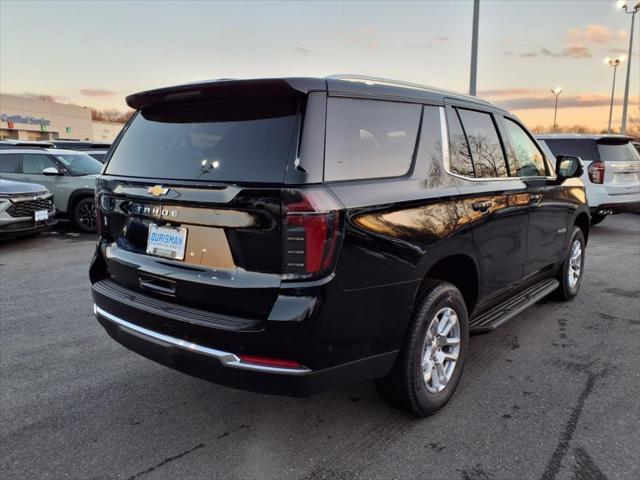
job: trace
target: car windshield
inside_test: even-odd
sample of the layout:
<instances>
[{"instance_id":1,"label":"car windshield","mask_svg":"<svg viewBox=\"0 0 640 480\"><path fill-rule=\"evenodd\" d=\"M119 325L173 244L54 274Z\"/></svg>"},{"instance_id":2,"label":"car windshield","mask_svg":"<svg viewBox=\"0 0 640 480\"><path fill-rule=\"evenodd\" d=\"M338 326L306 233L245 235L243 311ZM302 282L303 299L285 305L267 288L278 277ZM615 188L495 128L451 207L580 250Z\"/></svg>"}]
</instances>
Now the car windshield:
<instances>
[{"instance_id":1,"label":"car windshield","mask_svg":"<svg viewBox=\"0 0 640 480\"><path fill-rule=\"evenodd\" d=\"M611 144L599 143L598 148L600 155L602 161L616 161L621 162L636 161L640 161L640 156L636 150L630 142L622 144Z\"/></svg>"},{"instance_id":2,"label":"car windshield","mask_svg":"<svg viewBox=\"0 0 640 480\"><path fill-rule=\"evenodd\" d=\"M88 155L83 153L70 153L66 154L55 154L55 156L67 169L73 176L79 176L96 174L100 174L103 166L100 162Z\"/></svg>"}]
</instances>

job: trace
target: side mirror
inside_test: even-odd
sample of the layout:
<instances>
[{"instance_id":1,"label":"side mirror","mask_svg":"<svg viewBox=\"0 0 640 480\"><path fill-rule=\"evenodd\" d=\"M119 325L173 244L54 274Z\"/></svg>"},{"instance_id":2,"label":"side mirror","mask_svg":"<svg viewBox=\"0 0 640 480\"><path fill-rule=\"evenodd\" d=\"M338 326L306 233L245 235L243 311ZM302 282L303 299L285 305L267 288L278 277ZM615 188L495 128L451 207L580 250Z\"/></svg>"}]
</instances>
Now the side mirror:
<instances>
[{"instance_id":1,"label":"side mirror","mask_svg":"<svg viewBox=\"0 0 640 480\"><path fill-rule=\"evenodd\" d=\"M64 174L57 169L58 168L52 167L47 167L42 170L42 174L46 176L59 176Z\"/></svg>"},{"instance_id":2,"label":"side mirror","mask_svg":"<svg viewBox=\"0 0 640 480\"><path fill-rule=\"evenodd\" d=\"M557 178L560 182L565 179L578 177L582 176L584 170L582 164L580 157L569 155L558 155L556 158L556 172Z\"/></svg>"}]
</instances>

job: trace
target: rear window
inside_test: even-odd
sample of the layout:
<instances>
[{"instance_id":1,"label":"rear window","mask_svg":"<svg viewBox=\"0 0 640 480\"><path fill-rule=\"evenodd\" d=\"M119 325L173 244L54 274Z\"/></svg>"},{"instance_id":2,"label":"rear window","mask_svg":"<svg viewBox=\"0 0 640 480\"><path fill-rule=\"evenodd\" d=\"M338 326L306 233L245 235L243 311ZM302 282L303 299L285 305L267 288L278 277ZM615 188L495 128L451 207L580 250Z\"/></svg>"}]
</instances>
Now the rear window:
<instances>
[{"instance_id":1,"label":"rear window","mask_svg":"<svg viewBox=\"0 0 640 480\"><path fill-rule=\"evenodd\" d=\"M421 110L421 105L385 101L337 98L328 98L325 164L325 179L329 181L402 176L409 171L415 150Z\"/></svg>"},{"instance_id":2,"label":"rear window","mask_svg":"<svg viewBox=\"0 0 640 480\"><path fill-rule=\"evenodd\" d=\"M627 162L640 161L640 156L636 150L630 142L622 144L607 144L599 143L598 148L601 160L607 162L607 161L616 162Z\"/></svg>"},{"instance_id":3,"label":"rear window","mask_svg":"<svg viewBox=\"0 0 640 480\"><path fill-rule=\"evenodd\" d=\"M228 99L195 103L180 103L155 106L144 109L137 114L114 151L104 173L115 175L183 180L227 181L279 183L283 181L287 163L295 151L300 101L296 98L252 99Z\"/></svg>"},{"instance_id":4,"label":"rear window","mask_svg":"<svg viewBox=\"0 0 640 480\"><path fill-rule=\"evenodd\" d=\"M580 157L582 160L591 161L595 160L598 156L595 140L591 139L544 139L544 141L555 156L560 155L571 155Z\"/></svg>"}]
</instances>

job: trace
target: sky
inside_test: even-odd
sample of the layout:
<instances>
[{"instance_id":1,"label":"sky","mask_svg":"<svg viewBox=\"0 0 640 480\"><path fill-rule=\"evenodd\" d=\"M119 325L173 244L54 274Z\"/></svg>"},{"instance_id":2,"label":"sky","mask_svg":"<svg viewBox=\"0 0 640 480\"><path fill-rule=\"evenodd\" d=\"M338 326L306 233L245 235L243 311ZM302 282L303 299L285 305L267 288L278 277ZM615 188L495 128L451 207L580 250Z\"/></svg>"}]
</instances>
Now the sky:
<instances>
[{"instance_id":1,"label":"sky","mask_svg":"<svg viewBox=\"0 0 640 480\"><path fill-rule=\"evenodd\" d=\"M402 80L464 92L468 91L473 2L469 0L435 1L317 1L246 2L186 1L28 1L0 0L0 92L15 94L51 94L61 101L98 108L126 109L125 96L136 91L211 78L243 78L293 76L324 76L337 73L361 74ZM558 124L563 125L581 124L598 130L607 126L613 71L602 59L627 53L631 16L618 9L614 0L530 0L480 0L478 75L478 94L518 114L530 127L553 124L553 96L549 90L560 85L564 90L559 97ZM631 75L630 113L640 113L640 13L637 17ZM614 129L620 123L627 62L618 68L614 112Z\"/></svg>"}]
</instances>

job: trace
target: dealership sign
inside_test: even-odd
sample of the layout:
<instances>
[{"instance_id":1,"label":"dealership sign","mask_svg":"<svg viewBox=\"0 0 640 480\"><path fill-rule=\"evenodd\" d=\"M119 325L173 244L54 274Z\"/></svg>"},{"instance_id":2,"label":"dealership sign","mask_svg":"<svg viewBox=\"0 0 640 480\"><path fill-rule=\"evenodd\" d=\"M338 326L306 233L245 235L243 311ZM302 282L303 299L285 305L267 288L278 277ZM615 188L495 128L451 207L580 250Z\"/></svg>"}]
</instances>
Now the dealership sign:
<instances>
[{"instance_id":1,"label":"dealership sign","mask_svg":"<svg viewBox=\"0 0 640 480\"><path fill-rule=\"evenodd\" d=\"M51 126L51 121L44 118L39 118L30 116L16 115L8 115L3 112L0 116L0 120L4 122L11 123L38 125L42 127Z\"/></svg>"}]
</instances>

